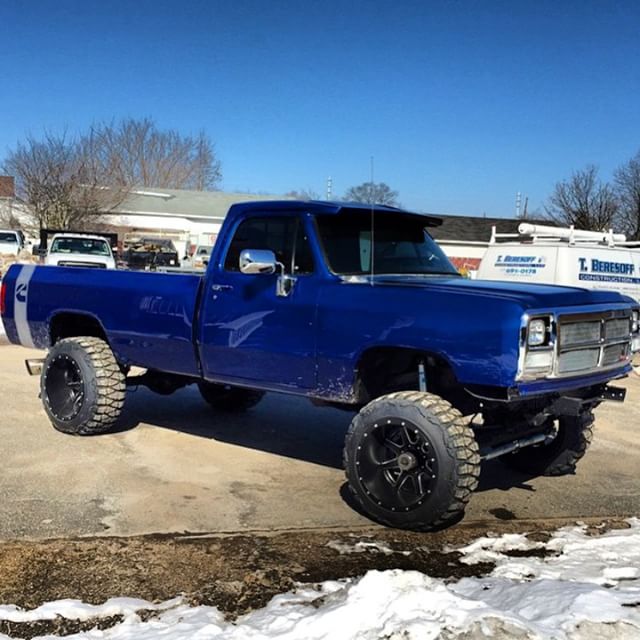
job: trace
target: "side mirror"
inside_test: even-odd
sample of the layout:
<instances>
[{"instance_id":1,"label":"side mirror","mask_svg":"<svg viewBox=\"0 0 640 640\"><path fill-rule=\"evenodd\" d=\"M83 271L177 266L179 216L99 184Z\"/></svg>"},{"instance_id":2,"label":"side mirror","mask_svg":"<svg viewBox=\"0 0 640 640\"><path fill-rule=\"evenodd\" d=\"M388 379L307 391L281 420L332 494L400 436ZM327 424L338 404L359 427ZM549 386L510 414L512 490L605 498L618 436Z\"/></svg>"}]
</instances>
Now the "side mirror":
<instances>
[{"instance_id":1,"label":"side mirror","mask_svg":"<svg viewBox=\"0 0 640 640\"><path fill-rule=\"evenodd\" d=\"M267 250L257 250L249 249L241 251L239 262L240 271L244 274L271 274L275 273L277 265L276 257L273 251Z\"/></svg>"}]
</instances>

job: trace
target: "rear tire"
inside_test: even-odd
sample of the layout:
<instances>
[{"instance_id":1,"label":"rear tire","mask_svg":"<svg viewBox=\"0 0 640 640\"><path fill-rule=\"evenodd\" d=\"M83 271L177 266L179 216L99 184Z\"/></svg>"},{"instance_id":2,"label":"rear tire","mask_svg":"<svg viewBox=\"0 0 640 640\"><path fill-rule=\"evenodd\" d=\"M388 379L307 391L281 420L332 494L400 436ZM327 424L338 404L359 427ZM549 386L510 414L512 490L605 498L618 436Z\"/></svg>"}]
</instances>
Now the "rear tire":
<instances>
[{"instance_id":1,"label":"rear tire","mask_svg":"<svg viewBox=\"0 0 640 640\"><path fill-rule=\"evenodd\" d=\"M594 415L590 410L578 416L566 416L559 419L557 435L549 444L526 447L514 453L503 456L500 459L505 465L515 470L532 475L553 476L559 476L575 473L576 465L585 454L592 441L593 433Z\"/></svg>"},{"instance_id":2,"label":"rear tire","mask_svg":"<svg viewBox=\"0 0 640 640\"><path fill-rule=\"evenodd\" d=\"M245 411L255 406L261 401L264 396L264 392L255 390L207 382L199 382L198 387L203 399L214 409L225 412L240 412Z\"/></svg>"},{"instance_id":3,"label":"rear tire","mask_svg":"<svg viewBox=\"0 0 640 640\"><path fill-rule=\"evenodd\" d=\"M73 435L95 435L110 431L115 425L121 414L124 405L126 393L125 377L107 343L96 337L74 337L58 341L50 350L44 363L41 378L41 395L44 408L53 426L59 431Z\"/></svg>"},{"instance_id":4,"label":"rear tire","mask_svg":"<svg viewBox=\"0 0 640 640\"><path fill-rule=\"evenodd\" d=\"M424 531L441 528L458 520L463 514L466 505L477 485L480 469L480 459L478 446L471 428L459 412L443 399L432 394L413 391L406 391L385 395L371 402L354 418L346 438L344 453L344 462L347 480L354 497L364 512L374 520L393 527Z\"/></svg>"}]
</instances>

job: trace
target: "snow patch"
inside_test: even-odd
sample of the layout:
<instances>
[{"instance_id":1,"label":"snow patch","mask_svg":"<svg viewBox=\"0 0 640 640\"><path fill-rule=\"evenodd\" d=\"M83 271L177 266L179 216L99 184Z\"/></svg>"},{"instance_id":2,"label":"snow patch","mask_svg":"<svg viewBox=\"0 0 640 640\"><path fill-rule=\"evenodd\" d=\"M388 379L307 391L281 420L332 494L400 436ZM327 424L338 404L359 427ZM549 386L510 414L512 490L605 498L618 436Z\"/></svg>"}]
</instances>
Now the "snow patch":
<instances>
[{"instance_id":1,"label":"snow patch","mask_svg":"<svg viewBox=\"0 0 640 640\"><path fill-rule=\"evenodd\" d=\"M341 555L370 552L375 553L380 553L384 555L389 555L398 554L408 556L412 553L409 551L396 551L384 543L375 541L359 541L352 544L337 540L327 542L326 546L336 551Z\"/></svg>"},{"instance_id":2,"label":"snow patch","mask_svg":"<svg viewBox=\"0 0 640 640\"><path fill-rule=\"evenodd\" d=\"M465 578L456 582L432 578L416 571L371 571L359 579L329 581L313 587L302 585L294 592L278 595L265 607L230 623L215 607L190 607L176 599L157 606L140 600L113 599L98 608L69 600L46 604L28 613L13 607L0 607L0 619L19 621L46 619L60 615L68 618L122 615L125 621L108 630L79 633L68 638L77 640L95 638L118 640L201 640L210 639L233 640L281 639L285 640L378 640L382 638L397 640L424 640L491 637L497 640L509 638L573 640L640 639L640 519L631 519L628 529L613 530L591 537L585 526L560 529L547 543L529 541L524 535L487 536L457 550L468 563L494 561L495 569L483 578ZM339 552L350 553L396 553L386 545L372 540L353 544L337 541L328 544ZM143 623L134 611L142 609L158 610L158 615ZM541 549L554 554L543 557L525 555ZM518 551L518 558L508 554Z\"/></svg>"}]
</instances>

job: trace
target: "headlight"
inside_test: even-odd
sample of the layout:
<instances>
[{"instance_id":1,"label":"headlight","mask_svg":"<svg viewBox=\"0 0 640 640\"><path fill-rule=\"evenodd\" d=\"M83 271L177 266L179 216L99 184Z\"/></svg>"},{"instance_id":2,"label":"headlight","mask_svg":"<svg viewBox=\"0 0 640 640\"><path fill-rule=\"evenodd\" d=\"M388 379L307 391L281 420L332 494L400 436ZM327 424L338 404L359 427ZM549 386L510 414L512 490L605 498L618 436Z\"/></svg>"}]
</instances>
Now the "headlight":
<instances>
[{"instance_id":1,"label":"headlight","mask_svg":"<svg viewBox=\"0 0 640 640\"><path fill-rule=\"evenodd\" d=\"M546 343L547 337L547 325L544 319L535 319L530 321L528 329L527 340L528 347L542 346Z\"/></svg>"},{"instance_id":2,"label":"headlight","mask_svg":"<svg viewBox=\"0 0 640 640\"><path fill-rule=\"evenodd\" d=\"M631 331L632 333L636 333L639 331L640 327L640 313L637 309L632 311L631 322Z\"/></svg>"}]
</instances>

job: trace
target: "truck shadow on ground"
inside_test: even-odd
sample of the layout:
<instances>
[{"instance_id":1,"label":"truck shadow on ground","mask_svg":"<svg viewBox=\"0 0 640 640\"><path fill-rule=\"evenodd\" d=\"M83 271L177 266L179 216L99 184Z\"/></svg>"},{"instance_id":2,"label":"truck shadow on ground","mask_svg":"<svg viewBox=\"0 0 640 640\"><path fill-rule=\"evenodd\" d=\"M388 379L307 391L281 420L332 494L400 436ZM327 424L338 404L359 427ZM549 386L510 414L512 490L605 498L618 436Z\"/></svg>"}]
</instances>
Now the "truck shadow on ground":
<instances>
[{"instance_id":1,"label":"truck shadow on ground","mask_svg":"<svg viewBox=\"0 0 640 640\"><path fill-rule=\"evenodd\" d=\"M227 413L215 411L204 402L195 388L191 387L180 391L172 397L160 397L142 388L129 393L118 431L128 431L143 423L191 435L337 469L343 469L342 454L345 437L354 413L335 409L314 407L307 399L268 393L258 406L243 413ZM483 464L478 491L521 489L528 491L536 491L529 481L532 477L510 470L497 459Z\"/></svg>"}]
</instances>

